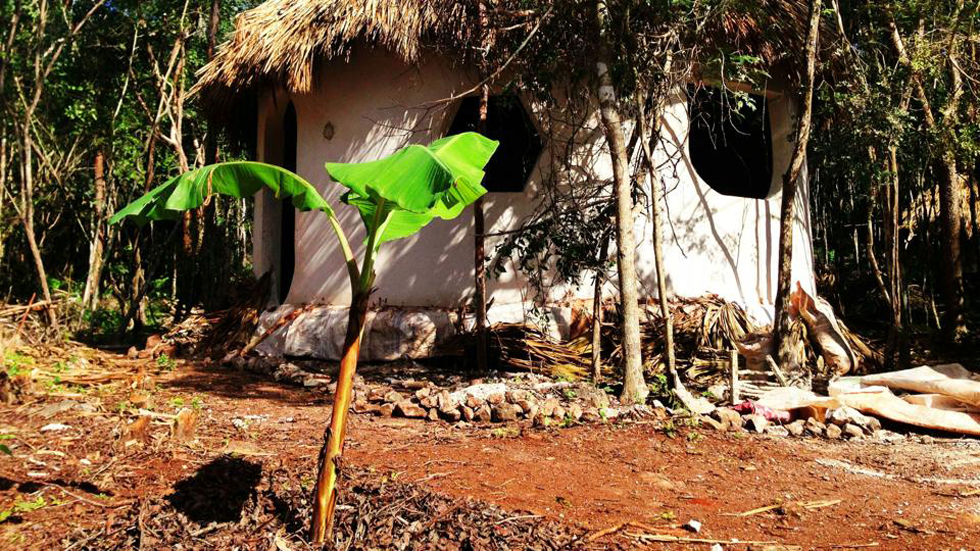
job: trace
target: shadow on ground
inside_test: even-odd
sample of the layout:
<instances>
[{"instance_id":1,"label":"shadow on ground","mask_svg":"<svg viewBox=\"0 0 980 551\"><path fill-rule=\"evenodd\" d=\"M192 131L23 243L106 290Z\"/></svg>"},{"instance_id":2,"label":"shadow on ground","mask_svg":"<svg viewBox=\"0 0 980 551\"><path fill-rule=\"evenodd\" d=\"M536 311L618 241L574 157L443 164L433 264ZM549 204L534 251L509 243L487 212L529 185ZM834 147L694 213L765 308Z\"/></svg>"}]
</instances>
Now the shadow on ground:
<instances>
[{"instance_id":1,"label":"shadow on ground","mask_svg":"<svg viewBox=\"0 0 980 551\"><path fill-rule=\"evenodd\" d=\"M226 456L222 456L204 465L193 475L175 484L173 493L167 496L167 500L174 509L184 514L188 519L202 525L206 525L212 522L238 522L248 500L254 496L261 477L262 465L242 459Z\"/></svg>"}]
</instances>

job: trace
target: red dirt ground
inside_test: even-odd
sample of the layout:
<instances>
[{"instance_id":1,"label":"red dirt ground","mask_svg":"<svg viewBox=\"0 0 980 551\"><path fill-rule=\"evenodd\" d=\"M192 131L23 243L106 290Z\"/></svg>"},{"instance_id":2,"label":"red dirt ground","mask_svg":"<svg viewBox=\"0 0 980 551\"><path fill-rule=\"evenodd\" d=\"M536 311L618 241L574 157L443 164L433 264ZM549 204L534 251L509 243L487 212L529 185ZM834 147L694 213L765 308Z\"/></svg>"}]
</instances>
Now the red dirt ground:
<instances>
[{"instance_id":1,"label":"red dirt ground","mask_svg":"<svg viewBox=\"0 0 980 551\"><path fill-rule=\"evenodd\" d=\"M442 423L353 415L345 462L454 497L474 498L495 504L517 516L540 515L595 531L636 522L587 544L592 548L642 548L642 543L628 534L653 533L721 540L762 541L811 549L980 549L980 445L977 441L913 436L898 443L847 442L726 434L684 425L675 429L657 423L544 430L494 425L458 429ZM309 487L321 433L331 412L323 393L282 385L247 374L182 361L173 373L157 373L146 409L173 414L179 403L199 405L201 413L196 440L184 443L169 440L163 420L152 426L149 442L123 447L117 441L119 431L134 417L119 413L116 405L132 396L124 381L82 392L36 392L22 405L0 407L0 433L13 434L14 457L0 456L0 511L42 494L50 505L18 513L19 523L0 522L0 549L59 549L74 537L108 521L114 510L146 497L170 494L176 484L219 456L232 452L261 464L264 470L292 466L310 477L296 482ZM35 414L39 408L68 399L94 404L95 412L67 412L44 420ZM155 364L90 352L101 364L134 374L137 368L155 369ZM693 518L704 526L697 536L679 527ZM40 432L41 426L56 422L71 425L69 430ZM680 544L654 543L652 548L678 548ZM742 513L773 505L780 507L748 515ZM745 549L747 545L725 545L724 549Z\"/></svg>"}]
</instances>

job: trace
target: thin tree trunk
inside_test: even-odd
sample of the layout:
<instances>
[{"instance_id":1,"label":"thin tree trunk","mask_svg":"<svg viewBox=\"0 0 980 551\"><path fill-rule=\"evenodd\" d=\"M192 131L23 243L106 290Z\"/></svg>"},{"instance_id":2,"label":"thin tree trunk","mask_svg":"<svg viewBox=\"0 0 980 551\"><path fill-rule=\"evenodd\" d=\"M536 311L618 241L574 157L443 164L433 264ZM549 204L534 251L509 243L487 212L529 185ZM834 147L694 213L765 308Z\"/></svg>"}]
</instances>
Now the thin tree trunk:
<instances>
[{"instance_id":1,"label":"thin tree trunk","mask_svg":"<svg viewBox=\"0 0 980 551\"><path fill-rule=\"evenodd\" d=\"M474 305L476 317L476 331L477 347L476 352L477 368L480 373L485 373L487 369L488 356L487 333L487 303L485 233L484 200L482 196L473 203L474 215L474 274L475 280ZM478 7L481 38L481 72L486 72L486 54L490 41L485 2L480 1ZM489 85L485 82L481 87L480 94L479 115L477 123L477 132L485 135L487 130L487 122L489 95Z\"/></svg>"},{"instance_id":2,"label":"thin tree trunk","mask_svg":"<svg viewBox=\"0 0 980 551\"><path fill-rule=\"evenodd\" d=\"M44 299L48 305L46 309L49 322L52 326L57 327L58 321L53 305L42 256L36 241L34 228L33 191L33 143L30 133L33 112L29 109L23 123L22 152L22 161L24 182L22 194L22 223L38 276Z\"/></svg>"},{"instance_id":3,"label":"thin tree trunk","mask_svg":"<svg viewBox=\"0 0 980 551\"><path fill-rule=\"evenodd\" d=\"M98 301L105 246L104 237L104 219L106 204L106 184L104 172L104 158L103 153L100 148L96 153L94 164L94 209L92 227L92 240L90 244L89 267L86 283L83 293L82 304L83 309L92 309L97 305Z\"/></svg>"},{"instance_id":4,"label":"thin tree trunk","mask_svg":"<svg viewBox=\"0 0 980 551\"><path fill-rule=\"evenodd\" d=\"M900 179L896 145L890 145L888 159L890 178L886 195L888 204L885 236L888 253L888 268L890 299L890 305L892 312L892 325L889 332L886 348L885 367L891 370L908 367L909 353L902 319L903 291L900 256Z\"/></svg>"},{"instance_id":5,"label":"thin tree trunk","mask_svg":"<svg viewBox=\"0 0 980 551\"><path fill-rule=\"evenodd\" d=\"M335 507L337 500L337 481L340 475L343 446L349 409L352 399L353 381L356 369L363 330L368 308L369 291L361 291L354 296L350 307L343 354L340 364L336 394L330 424L324 434L324 444L319 457L319 474L314 494L315 498L312 525L314 543L321 544L332 534Z\"/></svg>"},{"instance_id":6,"label":"thin tree trunk","mask_svg":"<svg viewBox=\"0 0 980 551\"><path fill-rule=\"evenodd\" d=\"M596 94L599 100L600 114L612 163L616 209L617 260L622 314L622 341L624 361L624 383L621 399L625 404L644 403L649 392L644 379L640 335L640 314L638 300L638 278L636 268L636 245L634 231L633 206L625 140L621 118L617 107L615 88L609 71L610 51L605 30L605 4L600 0L596 4L596 20L599 38L599 56L596 62Z\"/></svg>"},{"instance_id":7,"label":"thin tree trunk","mask_svg":"<svg viewBox=\"0 0 980 551\"><path fill-rule=\"evenodd\" d=\"M644 120L645 116L642 104L638 101L638 112L637 119L641 142L651 185L651 212L652 232L659 303L664 326L665 342L665 352L667 360L667 367L672 385L678 386L679 378L676 369L676 362L673 338L673 327L672 318L668 302L663 255L663 241L661 229L661 207L662 197L661 182L654 163L650 140ZM658 136L660 131L660 104L657 97L652 115L654 136Z\"/></svg>"},{"instance_id":8,"label":"thin tree trunk","mask_svg":"<svg viewBox=\"0 0 980 551\"><path fill-rule=\"evenodd\" d=\"M790 340L791 321L790 310L792 286L793 234L795 216L797 184L804 165L810 131L816 57L821 8L821 0L811 0L809 26L806 47L806 68L803 86L803 103L797 131L796 140L789 167L783 177L778 256L778 270L777 291L775 301L775 313L776 321L773 334L775 347L780 365L787 370L793 363L793 344Z\"/></svg>"},{"instance_id":9,"label":"thin tree trunk","mask_svg":"<svg viewBox=\"0 0 980 551\"><path fill-rule=\"evenodd\" d=\"M602 287L605 280L605 264L608 255L609 237L603 239L599 258L600 264L600 268L596 270L594 282L593 310L592 323L591 346L591 361L592 379L594 384L598 385L602 381L601 366L601 337L603 313L602 296Z\"/></svg>"}]
</instances>

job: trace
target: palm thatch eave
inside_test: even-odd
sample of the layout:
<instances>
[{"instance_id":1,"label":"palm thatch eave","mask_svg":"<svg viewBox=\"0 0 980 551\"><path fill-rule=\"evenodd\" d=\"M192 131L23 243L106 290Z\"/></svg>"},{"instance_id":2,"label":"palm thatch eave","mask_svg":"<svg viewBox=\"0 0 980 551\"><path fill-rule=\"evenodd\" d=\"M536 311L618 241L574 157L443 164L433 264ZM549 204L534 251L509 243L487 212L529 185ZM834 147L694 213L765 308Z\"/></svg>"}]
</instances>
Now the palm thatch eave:
<instances>
[{"instance_id":1,"label":"palm thatch eave","mask_svg":"<svg viewBox=\"0 0 980 551\"><path fill-rule=\"evenodd\" d=\"M462 63L478 46L478 2L459 0L268 0L260 5L239 15L232 38L220 46L214 59L200 70L194 92L200 94L205 110L220 119L231 113L239 113L246 99L265 87L277 87L294 94L310 93L315 87L317 67L329 59L348 58L357 43L387 50L407 63L415 63L430 47L442 47ZM795 58L802 49L809 11L807 0L759 0L741 9L729 11L709 26L712 35L711 46L757 54L771 67L803 66ZM835 31L824 24L822 44L836 43ZM497 11L504 10L509 0L496 0Z\"/></svg>"}]
</instances>

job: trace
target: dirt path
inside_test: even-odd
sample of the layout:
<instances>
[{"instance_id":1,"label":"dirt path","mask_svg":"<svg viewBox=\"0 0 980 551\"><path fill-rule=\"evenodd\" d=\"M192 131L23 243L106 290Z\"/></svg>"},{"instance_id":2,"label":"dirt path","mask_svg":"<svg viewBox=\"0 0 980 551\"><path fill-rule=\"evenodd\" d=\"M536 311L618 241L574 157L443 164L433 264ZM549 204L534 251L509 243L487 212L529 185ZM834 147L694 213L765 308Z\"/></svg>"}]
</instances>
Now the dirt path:
<instances>
[{"instance_id":1,"label":"dirt path","mask_svg":"<svg viewBox=\"0 0 980 551\"><path fill-rule=\"evenodd\" d=\"M548 518L591 533L627 522L638 523L592 541L590 547L636 548L645 542L628 534L649 533L720 540L763 541L812 549L873 548L884 549L980 549L980 442L913 437L894 444L791 439L714 433L706 428L647 424L545 430L499 427L452 428L448 424L354 415L345 462L380 479L409 483L455 498L470 498L497 505L517 519ZM288 473L299 496L310 489L319 441L330 407L322 393L283 385L246 374L181 362L173 372L161 372L157 363L127 361L92 352L92 360L132 375L107 385L37 387L22 405L0 406L0 434L10 434L14 456L0 455L0 512L11 512L0 526L0 549L96 548L94 534L111 532L114 520L139 505L139 521L156 513L144 503L166 498L202 530L218 520L213 505L197 519L193 513L204 502L221 501L221 522L237 521L250 495L272 473ZM194 441L178 442L169 437L169 418L155 417L144 441L124 445L135 402L159 414L172 414L182 407L193 407L200 415ZM254 543L240 542L242 548L267 549L275 525L301 549L299 526L261 521ZM139 369L154 372L152 390L131 389ZM205 532L188 548L223 548ZM230 472L220 457L240 457L248 467ZM679 527L692 518L704 526L697 536ZM188 479L202 481L206 490L188 494ZM773 505L780 506L746 516L739 514ZM678 544L645 543L669 549Z\"/></svg>"}]
</instances>

